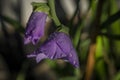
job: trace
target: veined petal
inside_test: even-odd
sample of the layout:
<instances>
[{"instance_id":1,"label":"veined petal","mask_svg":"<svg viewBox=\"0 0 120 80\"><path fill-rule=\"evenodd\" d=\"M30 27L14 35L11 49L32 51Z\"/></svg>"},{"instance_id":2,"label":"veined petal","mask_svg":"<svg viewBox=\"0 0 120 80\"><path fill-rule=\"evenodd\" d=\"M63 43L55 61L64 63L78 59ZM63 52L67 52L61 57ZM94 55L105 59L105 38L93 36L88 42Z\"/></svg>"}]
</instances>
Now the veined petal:
<instances>
[{"instance_id":1,"label":"veined petal","mask_svg":"<svg viewBox=\"0 0 120 80\"><path fill-rule=\"evenodd\" d=\"M57 44L56 49L56 51L54 57L54 59L61 59L67 56L59 47Z\"/></svg>"},{"instance_id":2,"label":"veined petal","mask_svg":"<svg viewBox=\"0 0 120 80\"><path fill-rule=\"evenodd\" d=\"M58 45L63 51L64 53L68 54L72 48L73 48L72 43L68 35L64 33L61 32L60 31L56 37L56 41Z\"/></svg>"}]
</instances>

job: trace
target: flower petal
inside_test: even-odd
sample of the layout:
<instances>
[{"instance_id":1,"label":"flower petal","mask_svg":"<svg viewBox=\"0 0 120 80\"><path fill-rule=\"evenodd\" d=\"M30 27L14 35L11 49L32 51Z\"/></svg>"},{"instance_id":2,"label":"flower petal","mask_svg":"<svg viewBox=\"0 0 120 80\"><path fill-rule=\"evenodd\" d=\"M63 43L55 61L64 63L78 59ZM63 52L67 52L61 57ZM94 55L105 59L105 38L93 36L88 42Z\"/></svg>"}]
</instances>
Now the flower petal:
<instances>
[{"instance_id":1,"label":"flower petal","mask_svg":"<svg viewBox=\"0 0 120 80\"><path fill-rule=\"evenodd\" d=\"M30 43L32 41L33 44L36 44L41 37L42 37L44 33L44 29L45 23L47 16L48 15L42 12L33 12L30 17L28 22L27 25L25 33L25 37L24 42L26 44Z\"/></svg>"},{"instance_id":2,"label":"flower petal","mask_svg":"<svg viewBox=\"0 0 120 80\"><path fill-rule=\"evenodd\" d=\"M73 65L78 68L79 66L79 61L77 55L77 54L74 48L72 49L71 50L68 56L67 57L69 62Z\"/></svg>"},{"instance_id":3,"label":"flower petal","mask_svg":"<svg viewBox=\"0 0 120 80\"><path fill-rule=\"evenodd\" d=\"M36 57L36 62L38 63L42 60L48 58L45 54L41 53L39 53Z\"/></svg>"},{"instance_id":4,"label":"flower petal","mask_svg":"<svg viewBox=\"0 0 120 80\"><path fill-rule=\"evenodd\" d=\"M76 67L79 67L79 63L78 59L77 54L72 44L72 42L67 34L60 32L58 33L56 34L58 34L56 38L57 45L58 45L61 50L62 50L65 55L66 53L66 57L60 57L63 59L66 61L66 60L70 62L70 63Z\"/></svg>"},{"instance_id":5,"label":"flower petal","mask_svg":"<svg viewBox=\"0 0 120 80\"><path fill-rule=\"evenodd\" d=\"M61 59L67 56L59 47L60 46L56 46L56 51L54 57L54 59L59 59L60 58Z\"/></svg>"},{"instance_id":6,"label":"flower petal","mask_svg":"<svg viewBox=\"0 0 120 80\"><path fill-rule=\"evenodd\" d=\"M56 51L56 45L54 41L55 40L48 39L50 40L48 40L42 45L41 46L39 49L39 51L40 51L45 54L45 55L51 59L53 59Z\"/></svg>"},{"instance_id":7,"label":"flower petal","mask_svg":"<svg viewBox=\"0 0 120 80\"><path fill-rule=\"evenodd\" d=\"M31 36L27 36L29 37L24 37L24 44L27 44L31 42Z\"/></svg>"},{"instance_id":8,"label":"flower petal","mask_svg":"<svg viewBox=\"0 0 120 80\"><path fill-rule=\"evenodd\" d=\"M40 45L42 46L36 50L32 55L32 57L35 57L36 54L36 61L39 62L43 59L47 58L52 59L63 59L65 61L69 62L74 66L78 68L79 66L79 62L76 51L75 50L72 44L72 42L67 34L60 32L56 32L52 34L51 34L49 38L47 38L49 39L45 41L44 44Z\"/></svg>"},{"instance_id":9,"label":"flower petal","mask_svg":"<svg viewBox=\"0 0 120 80\"><path fill-rule=\"evenodd\" d=\"M37 18L36 21L35 26L37 27L32 31L33 35L31 36L33 36L32 41L33 44L36 44L40 38L44 35L44 28L47 16L46 14L42 13L41 12L41 17L42 15L41 19Z\"/></svg>"},{"instance_id":10,"label":"flower petal","mask_svg":"<svg viewBox=\"0 0 120 80\"><path fill-rule=\"evenodd\" d=\"M64 33L61 32L60 31L56 37L56 41L59 46L63 51L64 53L68 54L72 48L73 48L72 43L68 35Z\"/></svg>"},{"instance_id":11,"label":"flower petal","mask_svg":"<svg viewBox=\"0 0 120 80\"><path fill-rule=\"evenodd\" d=\"M32 34L32 30L34 30L36 28L35 23L36 23L36 19L39 17L40 20L41 18L42 17L40 12L33 12L30 17L28 21L26 29L25 34L26 37L30 36Z\"/></svg>"}]
</instances>

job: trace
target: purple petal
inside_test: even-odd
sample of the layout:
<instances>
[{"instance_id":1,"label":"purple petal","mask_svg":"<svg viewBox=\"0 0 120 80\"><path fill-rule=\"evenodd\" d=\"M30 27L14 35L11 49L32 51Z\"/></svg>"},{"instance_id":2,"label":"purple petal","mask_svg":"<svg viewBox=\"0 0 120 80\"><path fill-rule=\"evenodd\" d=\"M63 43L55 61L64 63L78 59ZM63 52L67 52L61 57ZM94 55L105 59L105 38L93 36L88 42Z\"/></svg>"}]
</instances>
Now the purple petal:
<instances>
[{"instance_id":1,"label":"purple petal","mask_svg":"<svg viewBox=\"0 0 120 80\"><path fill-rule=\"evenodd\" d=\"M57 49L56 50L54 57L54 59L59 59L60 58L61 59L67 56L59 47L60 46L56 46Z\"/></svg>"},{"instance_id":2,"label":"purple petal","mask_svg":"<svg viewBox=\"0 0 120 80\"><path fill-rule=\"evenodd\" d=\"M58 34L55 40L56 40L57 44L59 47L63 52L63 53L67 55L67 57L62 57L62 59L67 60L73 65L76 67L79 67L79 63L78 59L77 54L72 44L72 42L67 34L60 32L58 33L56 34Z\"/></svg>"},{"instance_id":3,"label":"purple petal","mask_svg":"<svg viewBox=\"0 0 120 80\"><path fill-rule=\"evenodd\" d=\"M67 57L69 62L73 65L78 68L79 66L79 61L77 55L77 54L74 48L72 49L71 50L68 56Z\"/></svg>"},{"instance_id":4,"label":"purple petal","mask_svg":"<svg viewBox=\"0 0 120 80\"><path fill-rule=\"evenodd\" d=\"M69 62L74 66L78 68L79 67L79 63L78 59L77 54L72 44L72 42L67 34L60 32L56 32L52 34L51 34L48 40L46 41L45 42L45 43L41 45L41 47L36 50L30 57L35 57L36 55L36 61L39 62L43 59L47 58L52 59L62 59Z\"/></svg>"},{"instance_id":5,"label":"purple petal","mask_svg":"<svg viewBox=\"0 0 120 80\"><path fill-rule=\"evenodd\" d=\"M27 25L25 33L25 37L24 42L26 44L30 43L32 41L33 44L36 44L41 37L42 37L44 33L44 29L45 23L47 16L48 15L42 12L33 12L30 17L28 22Z\"/></svg>"},{"instance_id":6,"label":"purple petal","mask_svg":"<svg viewBox=\"0 0 120 80\"><path fill-rule=\"evenodd\" d=\"M64 53L68 54L70 52L73 47L72 43L68 35L64 33L61 32L60 31L56 37L56 41L58 45L63 51Z\"/></svg>"},{"instance_id":7,"label":"purple petal","mask_svg":"<svg viewBox=\"0 0 120 80\"><path fill-rule=\"evenodd\" d=\"M56 45L54 41L55 40L49 40L51 39L48 40L42 45L41 46L39 49L39 51L40 51L45 54L45 55L51 59L53 59L56 51Z\"/></svg>"},{"instance_id":8,"label":"purple petal","mask_svg":"<svg viewBox=\"0 0 120 80\"><path fill-rule=\"evenodd\" d=\"M39 54L38 54L36 58L36 62L38 63L42 60L48 58L45 54L41 53Z\"/></svg>"},{"instance_id":9,"label":"purple petal","mask_svg":"<svg viewBox=\"0 0 120 80\"><path fill-rule=\"evenodd\" d=\"M32 43L35 44L38 42L39 38L41 38L44 34L44 28L47 16L46 14L42 14L41 16L42 16L40 20L38 17L38 21L36 18L36 22L35 26L36 24L36 29L33 30L33 36Z\"/></svg>"},{"instance_id":10,"label":"purple petal","mask_svg":"<svg viewBox=\"0 0 120 80\"><path fill-rule=\"evenodd\" d=\"M24 44L27 44L31 42L31 36L27 37L25 37L24 40Z\"/></svg>"}]
</instances>

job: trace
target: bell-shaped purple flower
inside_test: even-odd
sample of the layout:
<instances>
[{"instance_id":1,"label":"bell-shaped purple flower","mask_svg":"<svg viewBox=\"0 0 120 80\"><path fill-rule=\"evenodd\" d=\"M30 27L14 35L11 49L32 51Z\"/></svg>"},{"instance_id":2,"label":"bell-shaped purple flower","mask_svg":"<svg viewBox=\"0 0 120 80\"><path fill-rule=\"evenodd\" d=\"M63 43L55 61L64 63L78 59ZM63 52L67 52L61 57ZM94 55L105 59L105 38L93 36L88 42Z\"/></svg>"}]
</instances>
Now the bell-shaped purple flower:
<instances>
[{"instance_id":1,"label":"bell-shaped purple flower","mask_svg":"<svg viewBox=\"0 0 120 80\"><path fill-rule=\"evenodd\" d=\"M47 14L43 12L33 12L30 17L28 22L27 25L25 33L24 43L27 44L31 42L34 44L36 44L39 40L44 34L44 29L47 16Z\"/></svg>"},{"instance_id":2,"label":"bell-shaped purple flower","mask_svg":"<svg viewBox=\"0 0 120 80\"><path fill-rule=\"evenodd\" d=\"M35 57L37 62L39 62L43 59L47 59L45 58L52 59L62 59L69 62L76 67L79 67L79 63L77 55L75 50L69 37L66 33L60 32L54 32L54 33L50 35L50 36L46 42L39 47L41 48L39 48L31 54L26 57Z\"/></svg>"}]
</instances>

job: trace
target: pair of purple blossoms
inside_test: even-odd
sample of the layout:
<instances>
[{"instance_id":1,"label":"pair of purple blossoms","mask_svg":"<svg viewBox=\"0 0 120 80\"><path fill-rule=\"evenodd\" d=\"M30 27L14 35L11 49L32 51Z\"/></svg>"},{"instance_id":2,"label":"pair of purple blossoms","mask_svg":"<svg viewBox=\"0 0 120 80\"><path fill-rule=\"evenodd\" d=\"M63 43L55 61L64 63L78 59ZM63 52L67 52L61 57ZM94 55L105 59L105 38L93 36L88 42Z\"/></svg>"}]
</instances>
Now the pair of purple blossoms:
<instances>
[{"instance_id":1,"label":"pair of purple blossoms","mask_svg":"<svg viewBox=\"0 0 120 80\"><path fill-rule=\"evenodd\" d=\"M37 49L31 54L27 55L28 58L36 58L36 61L37 63L44 59L64 59L62 60L67 61L69 62L74 66L77 68L79 67L79 63L78 58L76 54L76 52L69 37L66 33L62 32L55 32L53 33L52 33L46 41ZM44 34L44 28L47 16L48 15L42 12L33 12L30 17L26 28L24 43L27 44L31 42L35 45Z\"/></svg>"}]
</instances>

